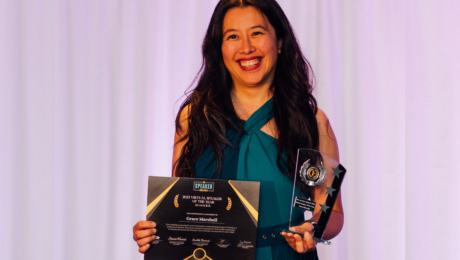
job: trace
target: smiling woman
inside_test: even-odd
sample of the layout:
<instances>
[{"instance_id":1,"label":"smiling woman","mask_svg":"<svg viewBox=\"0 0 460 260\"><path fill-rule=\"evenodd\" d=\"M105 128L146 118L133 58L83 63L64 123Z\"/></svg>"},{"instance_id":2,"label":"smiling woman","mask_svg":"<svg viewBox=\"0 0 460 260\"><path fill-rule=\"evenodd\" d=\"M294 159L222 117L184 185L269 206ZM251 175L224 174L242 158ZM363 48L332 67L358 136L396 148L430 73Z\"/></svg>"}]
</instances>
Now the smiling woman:
<instances>
[{"instance_id":1,"label":"smiling woman","mask_svg":"<svg viewBox=\"0 0 460 260\"><path fill-rule=\"evenodd\" d=\"M259 207L258 236L256 259L318 259L316 252L316 242L312 239L313 225L307 222L295 228L296 232L304 234L304 239L297 235L276 232L277 228L288 226L295 164L297 149L302 148L317 149L339 160L337 142L326 116L318 107L312 93L313 87L311 67L302 54L288 19L276 1L272 0L221 0L215 8L202 46L203 64L198 84L182 105L176 119L176 132L173 159L173 176L207 178L217 178L229 180L249 180L261 182ZM138 242L140 252L145 252L150 247L149 243L155 238L155 223L141 220L133 227L134 239ZM323 237L330 240L339 233L344 223L340 192ZM308 193L312 200L324 201L323 193L313 187ZM317 207L310 221L318 220L320 208ZM304 220L301 214L293 217L300 222Z\"/></svg>"},{"instance_id":2,"label":"smiling woman","mask_svg":"<svg viewBox=\"0 0 460 260\"><path fill-rule=\"evenodd\" d=\"M262 86L268 90L273 81L279 52L281 52L282 40L277 38L274 28L266 19L262 13L252 6L244 8L234 8L228 11L223 22L223 31L222 54L223 60L233 80L235 88L250 87L260 87Z\"/></svg>"}]
</instances>

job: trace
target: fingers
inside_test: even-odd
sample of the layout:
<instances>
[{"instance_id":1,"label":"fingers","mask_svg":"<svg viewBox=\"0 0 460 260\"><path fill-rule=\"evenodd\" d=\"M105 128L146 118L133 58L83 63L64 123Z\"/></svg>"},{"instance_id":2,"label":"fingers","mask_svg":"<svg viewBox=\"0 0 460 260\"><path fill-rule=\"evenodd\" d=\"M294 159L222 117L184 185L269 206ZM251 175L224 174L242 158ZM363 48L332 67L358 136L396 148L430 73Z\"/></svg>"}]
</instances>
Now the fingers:
<instances>
[{"instance_id":1,"label":"fingers","mask_svg":"<svg viewBox=\"0 0 460 260\"><path fill-rule=\"evenodd\" d=\"M285 238L288 244L294 249L295 249L296 243L296 241L293 234L292 233L282 232L281 235L283 235Z\"/></svg>"},{"instance_id":2,"label":"fingers","mask_svg":"<svg viewBox=\"0 0 460 260\"><path fill-rule=\"evenodd\" d=\"M156 223L151 221L139 221L133 228L133 238L137 243L139 247L139 251L140 253L144 253L149 249L151 241L155 240L156 236L155 235L157 231L154 227L156 227Z\"/></svg>"},{"instance_id":3,"label":"fingers","mask_svg":"<svg viewBox=\"0 0 460 260\"><path fill-rule=\"evenodd\" d=\"M136 241L143 238L151 236L156 234L157 230L154 228L149 228L151 229L146 229L138 231L137 230L134 234L134 240L136 240Z\"/></svg>"},{"instance_id":4,"label":"fingers","mask_svg":"<svg viewBox=\"0 0 460 260\"><path fill-rule=\"evenodd\" d=\"M145 246L139 247L139 251L140 253L144 253L149 249L150 245L151 244L146 244Z\"/></svg>"},{"instance_id":5,"label":"fingers","mask_svg":"<svg viewBox=\"0 0 460 260\"><path fill-rule=\"evenodd\" d=\"M310 233L314 231L314 228L313 224L309 223L303 223L305 224L301 225L304 230L306 230L303 232L310 232Z\"/></svg>"},{"instance_id":6,"label":"fingers","mask_svg":"<svg viewBox=\"0 0 460 260\"><path fill-rule=\"evenodd\" d=\"M317 242L313 240L313 238L310 232L305 232L304 234L304 238L297 234L288 233L286 232L282 232L281 235L283 235L285 238L287 242L296 252L301 253L312 251L315 249Z\"/></svg>"},{"instance_id":7,"label":"fingers","mask_svg":"<svg viewBox=\"0 0 460 260\"><path fill-rule=\"evenodd\" d=\"M317 243L313 238L310 232L305 232L303 241L305 250L306 250L305 252L313 251L315 248L317 244Z\"/></svg>"},{"instance_id":8,"label":"fingers","mask_svg":"<svg viewBox=\"0 0 460 260\"><path fill-rule=\"evenodd\" d=\"M289 229L294 232L304 234L302 233L308 232L312 232L314 230L314 226L310 223L307 222L299 226L291 227Z\"/></svg>"},{"instance_id":9,"label":"fingers","mask_svg":"<svg viewBox=\"0 0 460 260\"><path fill-rule=\"evenodd\" d=\"M301 236L297 234L295 234L294 237L295 241L294 250L298 252L299 253L305 253L307 251L304 246L304 242Z\"/></svg>"},{"instance_id":10,"label":"fingers","mask_svg":"<svg viewBox=\"0 0 460 260\"><path fill-rule=\"evenodd\" d=\"M154 240L155 240L156 236L154 235L147 237L137 240L137 243L139 247L139 251L142 247L143 249L147 244L148 246L150 242ZM146 251L148 248L147 246Z\"/></svg>"},{"instance_id":11,"label":"fingers","mask_svg":"<svg viewBox=\"0 0 460 260\"><path fill-rule=\"evenodd\" d=\"M156 233L156 229L153 228L156 227L156 223L151 221L139 221L133 228L133 238L136 242L139 239L149 236L150 236Z\"/></svg>"},{"instance_id":12,"label":"fingers","mask_svg":"<svg viewBox=\"0 0 460 260\"><path fill-rule=\"evenodd\" d=\"M140 221L134 225L133 228L133 232L134 232L141 229L153 228L156 227L156 223L152 221Z\"/></svg>"}]
</instances>

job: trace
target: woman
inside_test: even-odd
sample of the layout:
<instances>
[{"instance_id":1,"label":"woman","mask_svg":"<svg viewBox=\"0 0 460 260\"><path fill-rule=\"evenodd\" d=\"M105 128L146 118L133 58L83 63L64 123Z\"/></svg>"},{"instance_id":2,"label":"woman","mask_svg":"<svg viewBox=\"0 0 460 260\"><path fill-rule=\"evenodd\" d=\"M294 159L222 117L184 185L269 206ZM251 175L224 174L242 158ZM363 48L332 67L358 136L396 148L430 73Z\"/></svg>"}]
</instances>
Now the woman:
<instances>
[{"instance_id":1,"label":"woman","mask_svg":"<svg viewBox=\"0 0 460 260\"><path fill-rule=\"evenodd\" d=\"M202 74L196 87L183 104L176 120L176 132L173 159L173 176L261 181L258 233L275 230L282 225L287 226L292 192L292 182L297 148L316 148L338 160L338 149L334 134L326 116L317 106L312 93L312 75L311 68L301 52L290 24L280 6L273 0L221 0L215 9L202 46L203 60ZM256 259L317 259L316 243L312 238L313 225L309 222L319 219L319 207L314 212L312 220L294 228L294 232L303 233L304 237L283 232L281 239L275 238L257 245ZM155 223L148 221L140 221L133 227L134 239L138 243L140 252L144 252L150 247L149 242L155 238ZM343 211L339 194L323 238L331 239L339 233L343 225ZM324 200L323 194L313 187L309 192L313 200Z\"/></svg>"}]
</instances>

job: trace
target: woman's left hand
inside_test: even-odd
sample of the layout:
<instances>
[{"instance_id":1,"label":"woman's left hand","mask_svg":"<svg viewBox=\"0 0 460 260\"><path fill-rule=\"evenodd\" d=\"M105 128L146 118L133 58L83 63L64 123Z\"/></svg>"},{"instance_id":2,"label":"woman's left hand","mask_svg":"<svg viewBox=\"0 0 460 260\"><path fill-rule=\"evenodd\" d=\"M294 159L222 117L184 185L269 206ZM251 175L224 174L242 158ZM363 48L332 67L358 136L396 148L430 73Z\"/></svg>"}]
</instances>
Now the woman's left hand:
<instances>
[{"instance_id":1,"label":"woman's left hand","mask_svg":"<svg viewBox=\"0 0 460 260\"><path fill-rule=\"evenodd\" d=\"M281 232L281 235L283 235L288 243L293 249L299 253L303 253L312 251L315 249L317 242L313 240L313 236L312 238L314 228L312 224L307 222L299 226L293 227L290 228L291 231L298 233L304 234L304 238L297 234L294 234L285 232Z\"/></svg>"}]
</instances>

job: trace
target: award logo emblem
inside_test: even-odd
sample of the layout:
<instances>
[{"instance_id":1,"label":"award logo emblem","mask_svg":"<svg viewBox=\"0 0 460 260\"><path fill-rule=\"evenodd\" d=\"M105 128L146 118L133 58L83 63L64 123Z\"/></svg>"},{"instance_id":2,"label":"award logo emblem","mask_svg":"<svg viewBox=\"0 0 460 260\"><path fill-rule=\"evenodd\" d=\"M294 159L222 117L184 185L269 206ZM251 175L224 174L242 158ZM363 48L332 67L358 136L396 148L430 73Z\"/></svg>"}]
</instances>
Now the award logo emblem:
<instances>
[{"instance_id":1,"label":"award logo emblem","mask_svg":"<svg viewBox=\"0 0 460 260\"><path fill-rule=\"evenodd\" d=\"M193 188L194 191L207 192L214 192L214 182L198 181L194 181Z\"/></svg>"},{"instance_id":2,"label":"award logo emblem","mask_svg":"<svg viewBox=\"0 0 460 260\"><path fill-rule=\"evenodd\" d=\"M306 160L301 167L300 172L300 177L303 182L310 186L315 186L319 185L324 182L326 173L326 168L323 163L324 162L321 162L319 168L318 168L314 166L310 166L310 159Z\"/></svg>"}]
</instances>

